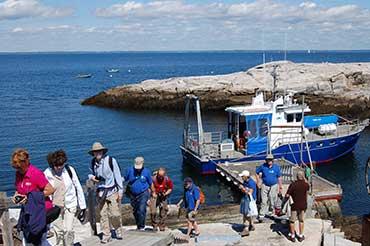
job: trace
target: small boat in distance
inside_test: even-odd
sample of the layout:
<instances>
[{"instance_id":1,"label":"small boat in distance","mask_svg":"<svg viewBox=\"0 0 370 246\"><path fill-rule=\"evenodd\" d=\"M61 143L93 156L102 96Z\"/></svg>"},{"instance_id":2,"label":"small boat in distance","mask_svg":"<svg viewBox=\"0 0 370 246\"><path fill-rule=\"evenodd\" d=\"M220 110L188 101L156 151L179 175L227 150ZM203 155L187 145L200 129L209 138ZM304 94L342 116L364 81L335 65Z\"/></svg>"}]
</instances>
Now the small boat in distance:
<instances>
[{"instance_id":1,"label":"small boat in distance","mask_svg":"<svg viewBox=\"0 0 370 246\"><path fill-rule=\"evenodd\" d=\"M78 78L91 78L92 76L92 74L79 74L75 77Z\"/></svg>"},{"instance_id":2,"label":"small boat in distance","mask_svg":"<svg viewBox=\"0 0 370 246\"><path fill-rule=\"evenodd\" d=\"M111 68L113 69L107 69L106 71L109 73L118 73L119 71L119 69L115 69Z\"/></svg>"}]
</instances>

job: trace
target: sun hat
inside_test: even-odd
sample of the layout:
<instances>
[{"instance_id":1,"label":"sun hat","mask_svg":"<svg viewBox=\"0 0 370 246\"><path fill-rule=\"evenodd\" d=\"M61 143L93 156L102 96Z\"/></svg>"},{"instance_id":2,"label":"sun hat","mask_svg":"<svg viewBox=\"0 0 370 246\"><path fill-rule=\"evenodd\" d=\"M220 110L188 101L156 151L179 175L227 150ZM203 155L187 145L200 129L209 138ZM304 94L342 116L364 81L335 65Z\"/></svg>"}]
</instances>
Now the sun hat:
<instances>
[{"instance_id":1,"label":"sun hat","mask_svg":"<svg viewBox=\"0 0 370 246\"><path fill-rule=\"evenodd\" d=\"M135 169L141 169L143 167L144 163L144 158L140 156L138 157L136 157L134 163L134 165Z\"/></svg>"},{"instance_id":2,"label":"sun hat","mask_svg":"<svg viewBox=\"0 0 370 246\"><path fill-rule=\"evenodd\" d=\"M268 154L265 159L268 160L273 160L274 158L273 154Z\"/></svg>"},{"instance_id":3,"label":"sun hat","mask_svg":"<svg viewBox=\"0 0 370 246\"><path fill-rule=\"evenodd\" d=\"M246 176L244 177L249 177L250 176L250 172L248 170L244 170L240 173L239 174L240 177Z\"/></svg>"},{"instance_id":4,"label":"sun hat","mask_svg":"<svg viewBox=\"0 0 370 246\"><path fill-rule=\"evenodd\" d=\"M106 154L108 151L109 150L105 147L99 142L95 142L92 146L91 150L88 153L93 156L93 153L97 151L103 151L103 154Z\"/></svg>"}]
</instances>

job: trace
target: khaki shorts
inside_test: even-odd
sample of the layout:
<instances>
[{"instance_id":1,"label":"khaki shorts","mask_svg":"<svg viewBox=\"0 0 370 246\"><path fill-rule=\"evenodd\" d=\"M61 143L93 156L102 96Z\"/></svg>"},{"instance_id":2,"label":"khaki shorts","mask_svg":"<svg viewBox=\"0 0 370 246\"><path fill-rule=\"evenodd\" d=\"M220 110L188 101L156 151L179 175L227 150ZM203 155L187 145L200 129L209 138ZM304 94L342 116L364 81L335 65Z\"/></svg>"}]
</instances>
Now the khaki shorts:
<instances>
[{"instance_id":1,"label":"khaki shorts","mask_svg":"<svg viewBox=\"0 0 370 246\"><path fill-rule=\"evenodd\" d=\"M297 219L298 217L299 222L304 222L305 212L305 210L292 210L291 213L290 219L289 219L291 223L294 223Z\"/></svg>"},{"instance_id":2,"label":"khaki shorts","mask_svg":"<svg viewBox=\"0 0 370 246\"><path fill-rule=\"evenodd\" d=\"M186 216L187 219L192 222L196 221L196 212L192 211L191 211L187 213Z\"/></svg>"}]
</instances>

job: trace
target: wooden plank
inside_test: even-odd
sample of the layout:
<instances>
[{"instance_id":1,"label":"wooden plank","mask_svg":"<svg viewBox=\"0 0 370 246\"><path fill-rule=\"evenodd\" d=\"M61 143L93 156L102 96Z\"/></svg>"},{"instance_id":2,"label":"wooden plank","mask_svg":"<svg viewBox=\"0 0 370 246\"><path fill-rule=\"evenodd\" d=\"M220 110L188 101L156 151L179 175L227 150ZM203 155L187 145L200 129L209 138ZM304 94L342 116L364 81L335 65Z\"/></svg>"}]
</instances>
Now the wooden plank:
<instances>
[{"instance_id":1,"label":"wooden plank","mask_svg":"<svg viewBox=\"0 0 370 246\"><path fill-rule=\"evenodd\" d=\"M13 228L12 229L12 224L10 220L8 208L9 205L7 196L5 192L0 192L0 207L2 211L1 218L0 217L3 245L9 246L13 246L14 244L12 232Z\"/></svg>"},{"instance_id":2,"label":"wooden plank","mask_svg":"<svg viewBox=\"0 0 370 246\"><path fill-rule=\"evenodd\" d=\"M14 244L12 232L13 228L12 227L12 223L10 223L9 211L4 211L1 217L2 230L2 234L3 244L7 246L13 246Z\"/></svg>"},{"instance_id":3,"label":"wooden plank","mask_svg":"<svg viewBox=\"0 0 370 246\"><path fill-rule=\"evenodd\" d=\"M96 196L96 190L93 181L89 180L88 179L86 183L87 193L87 197L88 213L88 217L91 229L91 234L92 236L97 235L96 216L95 206Z\"/></svg>"}]
</instances>

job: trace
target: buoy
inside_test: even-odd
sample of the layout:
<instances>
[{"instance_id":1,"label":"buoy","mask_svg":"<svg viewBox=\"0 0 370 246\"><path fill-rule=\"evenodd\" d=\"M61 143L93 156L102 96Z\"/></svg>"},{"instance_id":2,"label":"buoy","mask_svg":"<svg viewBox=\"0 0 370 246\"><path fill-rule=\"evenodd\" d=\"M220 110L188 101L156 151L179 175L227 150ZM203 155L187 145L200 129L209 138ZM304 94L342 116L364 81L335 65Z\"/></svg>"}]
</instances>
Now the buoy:
<instances>
[{"instance_id":1,"label":"buoy","mask_svg":"<svg viewBox=\"0 0 370 246\"><path fill-rule=\"evenodd\" d=\"M230 182L232 180L228 177L226 177L226 180Z\"/></svg>"}]
</instances>

